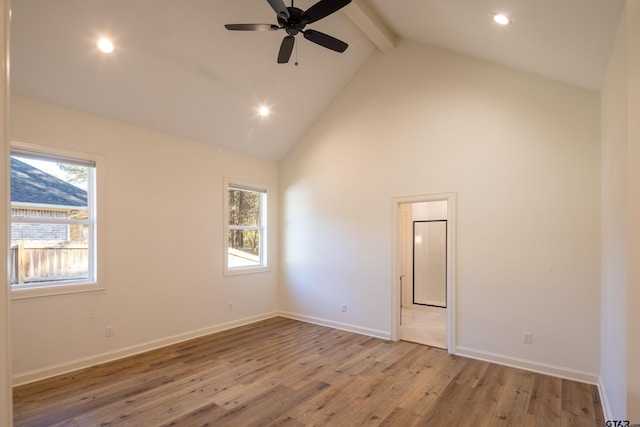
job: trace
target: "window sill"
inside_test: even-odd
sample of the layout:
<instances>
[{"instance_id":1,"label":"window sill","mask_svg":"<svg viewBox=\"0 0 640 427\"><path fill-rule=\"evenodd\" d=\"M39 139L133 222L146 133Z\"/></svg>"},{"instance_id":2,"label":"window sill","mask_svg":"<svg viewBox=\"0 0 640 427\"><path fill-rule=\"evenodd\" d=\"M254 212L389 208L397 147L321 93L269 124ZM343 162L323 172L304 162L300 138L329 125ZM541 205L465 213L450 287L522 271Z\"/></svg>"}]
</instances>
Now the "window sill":
<instances>
[{"instance_id":1,"label":"window sill","mask_svg":"<svg viewBox=\"0 0 640 427\"><path fill-rule=\"evenodd\" d=\"M106 290L97 283L85 283L83 284L50 285L37 287L29 287L14 289L11 290L11 299L14 300L62 295L101 291Z\"/></svg>"},{"instance_id":2,"label":"window sill","mask_svg":"<svg viewBox=\"0 0 640 427\"><path fill-rule=\"evenodd\" d=\"M232 276L250 274L269 272L272 270L268 267L245 267L243 268L226 269L223 274L225 276Z\"/></svg>"}]
</instances>

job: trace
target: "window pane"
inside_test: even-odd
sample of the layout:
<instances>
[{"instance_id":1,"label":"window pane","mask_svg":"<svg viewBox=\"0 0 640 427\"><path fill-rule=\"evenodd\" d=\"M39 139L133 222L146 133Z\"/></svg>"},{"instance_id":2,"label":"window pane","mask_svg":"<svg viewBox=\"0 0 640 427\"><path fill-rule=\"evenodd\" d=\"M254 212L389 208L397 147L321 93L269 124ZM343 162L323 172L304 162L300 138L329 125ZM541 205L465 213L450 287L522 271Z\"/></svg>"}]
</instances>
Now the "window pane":
<instances>
[{"instance_id":1,"label":"window pane","mask_svg":"<svg viewBox=\"0 0 640 427\"><path fill-rule=\"evenodd\" d=\"M83 279L91 279L93 249L88 246L93 240L91 234L94 227L90 225L91 215L88 209L90 197L88 184L94 172L94 167L68 163L55 158L48 159L44 154L38 158L11 156L11 254L10 261L11 283L17 285Z\"/></svg>"},{"instance_id":2,"label":"window pane","mask_svg":"<svg viewBox=\"0 0 640 427\"><path fill-rule=\"evenodd\" d=\"M229 188L229 225L248 226L259 226L261 218L260 210L261 194L260 192Z\"/></svg>"},{"instance_id":3,"label":"window pane","mask_svg":"<svg viewBox=\"0 0 640 427\"><path fill-rule=\"evenodd\" d=\"M10 261L11 277L11 284L22 284L78 279L85 279L89 277L89 254L88 241L89 225L71 224L18 223L20 224L12 224L12 235ZM22 238L13 238L22 234Z\"/></svg>"},{"instance_id":4,"label":"window pane","mask_svg":"<svg viewBox=\"0 0 640 427\"><path fill-rule=\"evenodd\" d=\"M260 266L260 230L229 230L228 241L228 268L250 266Z\"/></svg>"}]
</instances>

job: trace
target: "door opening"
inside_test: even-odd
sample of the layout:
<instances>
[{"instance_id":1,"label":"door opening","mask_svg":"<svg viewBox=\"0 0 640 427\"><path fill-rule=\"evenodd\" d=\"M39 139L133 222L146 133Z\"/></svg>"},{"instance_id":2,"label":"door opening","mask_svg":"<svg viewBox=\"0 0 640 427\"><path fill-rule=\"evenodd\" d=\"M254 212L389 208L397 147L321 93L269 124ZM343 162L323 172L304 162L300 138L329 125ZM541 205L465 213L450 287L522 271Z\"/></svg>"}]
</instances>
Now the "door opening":
<instances>
[{"instance_id":1,"label":"door opening","mask_svg":"<svg viewBox=\"0 0 640 427\"><path fill-rule=\"evenodd\" d=\"M393 286L393 306L392 339L397 340L401 339L447 349L450 353L454 353L455 333L455 193L393 198L394 217Z\"/></svg>"}]
</instances>

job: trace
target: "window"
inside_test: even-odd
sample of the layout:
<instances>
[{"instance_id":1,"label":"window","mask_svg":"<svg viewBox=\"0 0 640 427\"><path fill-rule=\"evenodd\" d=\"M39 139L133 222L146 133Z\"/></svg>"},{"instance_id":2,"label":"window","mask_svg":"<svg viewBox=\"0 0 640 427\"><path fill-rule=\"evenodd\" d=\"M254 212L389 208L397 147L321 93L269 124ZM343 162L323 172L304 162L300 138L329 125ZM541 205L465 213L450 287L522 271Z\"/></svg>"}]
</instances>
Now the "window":
<instances>
[{"instance_id":1,"label":"window","mask_svg":"<svg viewBox=\"0 0 640 427\"><path fill-rule=\"evenodd\" d=\"M225 180L226 195L225 200L225 222L226 226L225 253L225 274L233 274L262 271L266 270L267 266L267 190L256 186L244 185L229 182Z\"/></svg>"},{"instance_id":2,"label":"window","mask_svg":"<svg viewBox=\"0 0 640 427\"><path fill-rule=\"evenodd\" d=\"M96 285L96 226L95 197L96 161L49 152L36 151L31 147L14 146L11 151L10 168L11 181L10 282L13 291L52 289L73 285L80 288L73 291L90 289L82 285Z\"/></svg>"}]
</instances>

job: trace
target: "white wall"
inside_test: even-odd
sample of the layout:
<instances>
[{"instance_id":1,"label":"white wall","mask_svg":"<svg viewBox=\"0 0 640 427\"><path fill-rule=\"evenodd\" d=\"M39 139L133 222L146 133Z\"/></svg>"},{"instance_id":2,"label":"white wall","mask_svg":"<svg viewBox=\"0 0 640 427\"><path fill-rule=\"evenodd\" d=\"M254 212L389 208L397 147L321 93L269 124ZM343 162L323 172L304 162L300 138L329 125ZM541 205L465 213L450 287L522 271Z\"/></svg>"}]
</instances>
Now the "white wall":
<instances>
[{"instance_id":1,"label":"white wall","mask_svg":"<svg viewBox=\"0 0 640 427\"><path fill-rule=\"evenodd\" d=\"M626 406L627 352L621 349L626 348L627 314L626 300L627 288L627 232L628 228L626 212L627 174L627 106L626 15L623 15L618 34L616 45L610 61L602 93L602 267L602 348L601 373L605 397L609 403L611 415L617 419L626 419Z\"/></svg>"},{"instance_id":2,"label":"white wall","mask_svg":"<svg viewBox=\"0 0 640 427\"><path fill-rule=\"evenodd\" d=\"M106 285L107 291L17 300L12 301L12 318L14 371L18 382L33 379L107 358L119 356L188 336L273 315L277 310L277 221L273 222L270 250L274 268L269 272L223 278L223 176L270 186L273 190L270 214L274 220L278 214L278 165L274 162L258 159L50 105L26 98L12 97L12 138L33 143L97 154L105 158L106 188L98 188L104 198L105 215L98 219L106 230L104 262L98 266L100 283ZM114 325L114 337L106 338L104 332L106 325ZM227 309L228 303L233 303L233 312Z\"/></svg>"},{"instance_id":3,"label":"white wall","mask_svg":"<svg viewBox=\"0 0 640 427\"><path fill-rule=\"evenodd\" d=\"M630 262L628 296L626 301L628 314L627 323L627 332L628 352L627 356L628 382L627 388L628 418L636 424L640 424L640 276L640 229L640 104L640 2L633 0L627 0L627 7L629 39L628 51L629 57L628 68L629 76L629 109L628 113L629 121L629 148L627 160L630 184L628 189L629 201L629 251L628 258Z\"/></svg>"},{"instance_id":4,"label":"white wall","mask_svg":"<svg viewBox=\"0 0 640 427\"><path fill-rule=\"evenodd\" d=\"M0 228L0 271L2 287L0 291L0 425L11 426L12 422L11 360L10 347L8 277L7 263L8 259L7 252L9 245L7 214L9 210L8 202L9 196L9 185L6 179L0 179L0 224L4 224ZM0 177L9 177L8 144L8 98L9 94L8 85L8 43L9 21L9 1L0 0L0 62L1 66L0 101Z\"/></svg>"},{"instance_id":5,"label":"white wall","mask_svg":"<svg viewBox=\"0 0 640 427\"><path fill-rule=\"evenodd\" d=\"M599 368L600 186L598 93L404 40L391 53L374 54L281 164L283 282L281 292L281 308L294 316L389 335L391 324L390 314L392 250L391 197L457 191L458 207L457 351L597 382ZM521 344L522 330L534 333L532 345ZM343 302L350 307L345 314L340 310Z\"/></svg>"},{"instance_id":6,"label":"white wall","mask_svg":"<svg viewBox=\"0 0 640 427\"><path fill-rule=\"evenodd\" d=\"M640 422L640 318L637 305L640 300L640 269L637 260L640 255L640 172L638 168L640 161L640 76L640 3L628 0L626 9L621 20L615 46L610 60L602 93L602 266L602 318L601 379L603 395L609 418L618 419L628 419L636 423Z\"/></svg>"}]
</instances>

